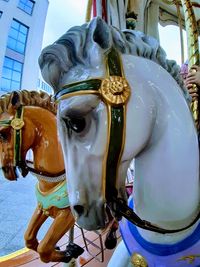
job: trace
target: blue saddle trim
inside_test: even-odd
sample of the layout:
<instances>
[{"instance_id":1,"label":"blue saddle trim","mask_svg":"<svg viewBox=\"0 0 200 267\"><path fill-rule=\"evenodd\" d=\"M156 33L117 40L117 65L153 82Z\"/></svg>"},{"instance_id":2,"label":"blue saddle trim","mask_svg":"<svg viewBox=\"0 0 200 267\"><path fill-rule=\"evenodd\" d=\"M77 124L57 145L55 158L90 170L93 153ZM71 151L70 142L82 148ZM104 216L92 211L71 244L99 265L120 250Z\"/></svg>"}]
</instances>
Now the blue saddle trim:
<instances>
[{"instance_id":1,"label":"blue saddle trim","mask_svg":"<svg viewBox=\"0 0 200 267\"><path fill-rule=\"evenodd\" d=\"M144 249L153 254L161 256L168 256L182 251L187 249L192 246L197 242L200 240L200 222L192 234L183 240L175 244L171 245L167 245L152 243L145 240L139 233L135 225L128 221L128 226L131 233L133 235L135 239ZM130 207L133 208L133 200L132 198L129 204Z\"/></svg>"}]
</instances>

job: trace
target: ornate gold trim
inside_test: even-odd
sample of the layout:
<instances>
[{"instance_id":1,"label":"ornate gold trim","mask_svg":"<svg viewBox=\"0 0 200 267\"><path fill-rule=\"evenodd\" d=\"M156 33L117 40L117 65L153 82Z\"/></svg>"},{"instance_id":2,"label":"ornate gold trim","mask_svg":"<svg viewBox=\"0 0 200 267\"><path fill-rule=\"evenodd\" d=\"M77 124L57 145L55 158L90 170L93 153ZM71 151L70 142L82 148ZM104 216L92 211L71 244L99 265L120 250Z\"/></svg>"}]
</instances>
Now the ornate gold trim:
<instances>
[{"instance_id":1,"label":"ornate gold trim","mask_svg":"<svg viewBox=\"0 0 200 267\"><path fill-rule=\"evenodd\" d=\"M24 123L23 119L19 118L14 118L11 122L11 127L16 130L20 130L24 125Z\"/></svg>"},{"instance_id":2,"label":"ornate gold trim","mask_svg":"<svg viewBox=\"0 0 200 267\"><path fill-rule=\"evenodd\" d=\"M39 192L41 194L44 196L50 195L51 194L55 192L63 186L66 182L66 180L65 180L61 182L51 189L46 192L41 191L40 186L39 188L39 183L36 184L38 185L36 185Z\"/></svg>"},{"instance_id":3,"label":"ornate gold trim","mask_svg":"<svg viewBox=\"0 0 200 267\"><path fill-rule=\"evenodd\" d=\"M195 254L197 255L192 255L184 256L178 259L177 261L185 261L190 264L194 263L194 262L196 258L200 258L200 254Z\"/></svg>"},{"instance_id":4,"label":"ornate gold trim","mask_svg":"<svg viewBox=\"0 0 200 267\"><path fill-rule=\"evenodd\" d=\"M131 257L131 263L132 263L134 267L148 267L147 261L146 260L141 254L137 253L133 253Z\"/></svg>"},{"instance_id":5,"label":"ornate gold trim","mask_svg":"<svg viewBox=\"0 0 200 267\"><path fill-rule=\"evenodd\" d=\"M103 80L100 88L99 91L104 101L104 102L108 103L113 106L119 106L125 104L128 100L130 96L130 87L125 77L115 76L111 76Z\"/></svg>"}]
</instances>

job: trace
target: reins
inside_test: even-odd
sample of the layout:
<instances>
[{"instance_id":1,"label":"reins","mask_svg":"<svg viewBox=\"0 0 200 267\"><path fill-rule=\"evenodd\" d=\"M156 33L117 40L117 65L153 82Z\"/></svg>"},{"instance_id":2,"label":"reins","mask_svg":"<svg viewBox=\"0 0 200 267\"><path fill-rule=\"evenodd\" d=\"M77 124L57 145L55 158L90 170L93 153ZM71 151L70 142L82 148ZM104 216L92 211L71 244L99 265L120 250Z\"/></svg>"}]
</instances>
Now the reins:
<instances>
[{"instance_id":1,"label":"reins","mask_svg":"<svg viewBox=\"0 0 200 267\"><path fill-rule=\"evenodd\" d=\"M22 143L22 130L25 124L23 118L24 110L24 106L22 106L22 105L17 108L16 113L13 119L9 120L0 120L0 126L8 127L12 127L14 131L14 151L13 166L18 167L27 174L30 172L36 175L38 179L48 182L58 182L63 181L66 179L65 174L65 170L55 174L51 174L45 171L41 171L29 166L34 163L28 160L22 161L21 151Z\"/></svg>"},{"instance_id":2,"label":"reins","mask_svg":"<svg viewBox=\"0 0 200 267\"><path fill-rule=\"evenodd\" d=\"M55 174L51 174L47 172L38 170L29 166L31 165L29 164L33 165L33 162L28 160L26 160L25 163L26 164L25 168L30 172L36 175L38 179L48 182L53 182L51 183L63 181L66 179L65 170L64 170L60 172Z\"/></svg>"},{"instance_id":3,"label":"reins","mask_svg":"<svg viewBox=\"0 0 200 267\"><path fill-rule=\"evenodd\" d=\"M116 187L117 181L117 174L124 148L125 141L126 121L126 105L129 99L131 93L129 85L124 75L120 57L116 50L112 49L108 54L106 59L107 75L106 79L92 79L78 82L66 85L54 95L57 102L73 96L92 94L98 95L105 104L107 108L108 130L108 134L106 151L103 163L102 188L103 194L109 205L119 218L123 216L137 226L144 229L155 232L165 234L177 233L188 229L196 223L200 217L200 210L197 216L188 226L178 229L173 229L171 230L160 227L148 221L141 219L126 203L123 199L117 197L118 192Z\"/></svg>"}]
</instances>

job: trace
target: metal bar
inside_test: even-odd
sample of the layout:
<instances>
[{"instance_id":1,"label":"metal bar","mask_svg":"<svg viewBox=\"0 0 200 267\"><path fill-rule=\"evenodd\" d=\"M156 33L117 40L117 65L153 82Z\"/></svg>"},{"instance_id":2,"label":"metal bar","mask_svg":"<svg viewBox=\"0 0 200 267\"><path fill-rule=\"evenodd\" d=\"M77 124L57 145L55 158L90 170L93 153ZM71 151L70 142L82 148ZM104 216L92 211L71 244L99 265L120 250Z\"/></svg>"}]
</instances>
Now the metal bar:
<instances>
[{"instance_id":1,"label":"metal bar","mask_svg":"<svg viewBox=\"0 0 200 267\"><path fill-rule=\"evenodd\" d=\"M189 63L189 68L191 68L193 64L200 65L200 59L198 41L198 30L197 23L193 9L192 4L190 0L181 0L182 5L185 16L185 24L187 36L188 53ZM198 89L196 85L193 85L193 89L197 91L198 96L193 98L192 101L191 107L194 119L197 129L198 133L199 131L199 94Z\"/></svg>"}]
</instances>

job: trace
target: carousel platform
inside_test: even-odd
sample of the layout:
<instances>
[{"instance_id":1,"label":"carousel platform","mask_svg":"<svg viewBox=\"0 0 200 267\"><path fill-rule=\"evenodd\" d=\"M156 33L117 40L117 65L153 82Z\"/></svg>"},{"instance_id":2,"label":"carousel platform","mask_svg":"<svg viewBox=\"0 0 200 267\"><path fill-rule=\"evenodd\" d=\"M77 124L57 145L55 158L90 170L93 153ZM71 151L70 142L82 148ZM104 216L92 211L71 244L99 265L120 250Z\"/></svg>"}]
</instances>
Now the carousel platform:
<instances>
[{"instance_id":1,"label":"carousel platform","mask_svg":"<svg viewBox=\"0 0 200 267\"><path fill-rule=\"evenodd\" d=\"M6 181L1 172L0 173L0 267L14 267L21 266L25 267L52 266L62 267L64 263L42 263L39 258L38 254L24 247L24 240L23 236L31 216L36 206L36 201L34 192L36 181L35 176L29 175L25 178L21 178L15 182ZM106 266L114 250L109 250L105 249L104 243L106 232L100 235L98 232L83 231L77 226L75 226L74 235L74 242L83 247L85 251L76 261L78 266L87 266L93 267ZM48 219L39 231L38 237L39 241L44 235L52 221L51 219ZM58 246L64 250L68 241L68 234L64 234L66 235L59 241ZM118 243L121 239L120 235L118 231Z\"/></svg>"}]
</instances>

